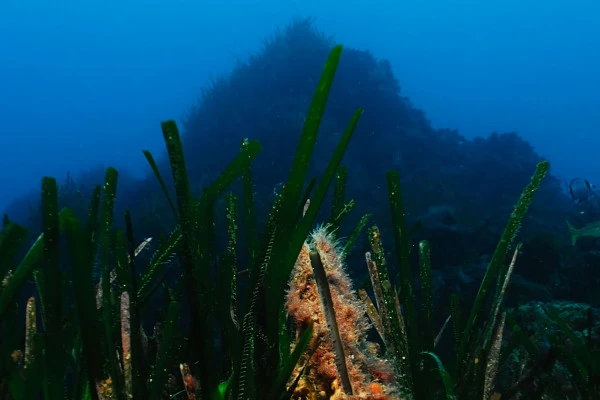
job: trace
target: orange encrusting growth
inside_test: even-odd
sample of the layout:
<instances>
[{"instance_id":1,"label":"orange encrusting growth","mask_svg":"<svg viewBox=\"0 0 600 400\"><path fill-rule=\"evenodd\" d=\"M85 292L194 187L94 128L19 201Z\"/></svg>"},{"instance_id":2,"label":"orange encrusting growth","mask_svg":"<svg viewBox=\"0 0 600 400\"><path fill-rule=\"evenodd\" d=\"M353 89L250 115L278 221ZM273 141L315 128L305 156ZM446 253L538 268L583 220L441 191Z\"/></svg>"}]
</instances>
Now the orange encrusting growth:
<instances>
[{"instance_id":1,"label":"orange encrusting growth","mask_svg":"<svg viewBox=\"0 0 600 400\"><path fill-rule=\"evenodd\" d=\"M296 377L302 367L307 367L294 392L293 399L360 399L383 400L397 399L393 373L390 364L377 356L378 345L367 341L366 334L370 326L365 315L365 306L354 294L351 281L343 267L343 255L333 237L324 226L311 233L310 240L304 244L292 272L286 300L287 311L295 323L298 336L312 321L314 325L314 333L307 354L313 353L307 364L306 356L300 363L291 379ZM318 251L327 275L338 325L345 352L347 367L354 395L344 395L339 383L339 378L325 317L315 281L309 255L311 250Z\"/></svg>"}]
</instances>

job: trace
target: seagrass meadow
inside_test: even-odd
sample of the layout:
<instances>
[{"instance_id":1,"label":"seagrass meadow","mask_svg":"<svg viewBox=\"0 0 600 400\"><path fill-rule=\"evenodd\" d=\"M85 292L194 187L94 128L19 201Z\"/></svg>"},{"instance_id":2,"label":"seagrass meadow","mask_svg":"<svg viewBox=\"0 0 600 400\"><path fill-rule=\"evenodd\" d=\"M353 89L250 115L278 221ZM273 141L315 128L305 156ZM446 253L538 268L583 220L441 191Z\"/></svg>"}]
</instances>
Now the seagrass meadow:
<instances>
[{"instance_id":1,"label":"seagrass meadow","mask_svg":"<svg viewBox=\"0 0 600 400\"><path fill-rule=\"evenodd\" d=\"M582 398L597 399L598 356L555 315L555 320L572 344L568 350L557 337L551 350L543 352L523 333L502 303L513 269L518 267L518 229L550 165L542 160L514 208L474 299L449 298L451 314L442 327L433 321L430 251L428 242L412 243L404 215L399 172L386 173L393 237L383 237L365 214L351 232L341 233L340 223L352 210L356 202L344 198L348 170L340 164L363 110L356 110L320 178L309 179L308 170L323 114L343 47L335 46L328 57L308 111L289 175L265 222L258 223L254 207L252 162L262 149L258 141L244 140L239 153L199 198L192 197L179 130L172 120L161 123L175 187L169 187L151 152L143 151L178 223L167 238L137 239L132 221L133 209L114 216L118 171L108 167L103 184L96 186L85 221L79 220L69 208L58 210L56 179L43 177L41 194L43 233L26 249L27 230L4 216L0 242L0 399L245 399L432 399L565 398L552 395L554 365L561 362L572 372L573 384ZM343 261L360 235L367 235L371 249L364 258L371 280L368 288L353 287ZM515 348L527 349L527 371L518 379L500 388L496 378L504 362ZM317 222L330 187L333 200L329 220ZM152 240L156 249L148 262L139 266L138 253ZM440 336L453 337L450 357L439 355ZM216 208L225 213L224 240L217 233ZM384 242L394 249L398 265L387 265ZM541 390L524 393L525 386L537 381ZM241 197L229 189L235 181L241 181ZM418 251L419 265L411 265L410 252ZM174 283L164 277L176 269L178 278ZM115 229L116 218L124 218L124 229ZM503 335L508 325L513 333L509 340ZM242 253L248 265L239 266ZM412 286L418 274L418 291Z\"/></svg>"}]
</instances>

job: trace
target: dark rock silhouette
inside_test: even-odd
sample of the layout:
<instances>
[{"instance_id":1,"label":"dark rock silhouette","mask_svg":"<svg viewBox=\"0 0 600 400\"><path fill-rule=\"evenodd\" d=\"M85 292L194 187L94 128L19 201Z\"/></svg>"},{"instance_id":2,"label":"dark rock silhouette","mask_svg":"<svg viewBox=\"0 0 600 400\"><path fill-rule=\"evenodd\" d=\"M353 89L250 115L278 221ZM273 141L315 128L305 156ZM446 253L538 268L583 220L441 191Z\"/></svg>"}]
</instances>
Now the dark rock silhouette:
<instances>
[{"instance_id":1,"label":"dark rock silhouette","mask_svg":"<svg viewBox=\"0 0 600 400\"><path fill-rule=\"evenodd\" d=\"M378 59L369 52L346 47L343 53L322 124L312 168L314 174L323 170L352 113L360 106L365 110L343 162L349 169L347 197L356 199L358 205L347 223L348 228L365 212L373 213L373 222L379 225L385 242L392 244L385 172L394 169L400 172L408 221L410 225L422 219L423 225L413 239L431 239L434 268L440 269L459 264L479 265L494 249L509 214L541 158L530 145L516 133L494 133L484 138L467 139L454 130L432 128L423 111L416 109L403 94L388 61ZM240 61L230 75L216 79L203 91L197 104L189 110L182 128L186 159L195 194L199 194L203 186L210 183L237 153L244 138L258 139L264 148L253 165L258 215L263 217L274 200L274 190L286 177L310 101L324 62L334 41L316 29L309 18L295 21L266 40L262 50L245 61ZM564 217L574 215L574 210L558 179L549 175L537 195L520 235L520 240L534 240L542 232L554 239L531 248L544 252L543 262L533 262L522 276L538 283L548 283L552 279L543 277L545 265L550 265L553 274L560 268L562 245L568 241ZM125 186L121 185L116 217L126 209L131 209L138 238L163 234L172 228L174 220L158 184L149 169L148 178L137 181L128 178ZM75 173L78 193L64 196L63 201L83 213L94 184L102 183L94 174L79 179ZM39 204L38 197L14 202L7 212L20 223L27 212L23 204ZM349 257L349 266L364 273L362 252L366 247L365 239L358 242L355 257ZM166 181L170 180L166 157L155 154ZM444 280L448 284L466 285L447 275ZM530 252L527 259L535 259L535 255ZM441 207L447 212L437 213Z\"/></svg>"}]
</instances>

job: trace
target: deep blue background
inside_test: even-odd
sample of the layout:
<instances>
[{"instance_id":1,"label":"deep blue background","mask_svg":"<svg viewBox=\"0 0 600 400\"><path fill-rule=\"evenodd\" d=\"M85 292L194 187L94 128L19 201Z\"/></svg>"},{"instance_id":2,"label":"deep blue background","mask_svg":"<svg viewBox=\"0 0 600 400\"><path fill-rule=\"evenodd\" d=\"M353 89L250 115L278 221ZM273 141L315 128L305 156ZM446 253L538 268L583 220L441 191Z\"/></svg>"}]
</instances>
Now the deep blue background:
<instances>
[{"instance_id":1,"label":"deep blue background","mask_svg":"<svg viewBox=\"0 0 600 400\"><path fill-rule=\"evenodd\" d=\"M600 164L596 161L599 146L600 118L600 2L596 1L468 1L295 1L135 1L80 2L1 1L0 7L0 211L4 210L10 200L30 190L37 190L43 174L61 178L89 167L114 165L141 176L148 168L140 149L162 152L161 119L180 119L195 102L210 78L227 74L236 62L261 48L263 40L296 17L314 16L316 26L349 47L371 50L376 57L389 59L405 95L418 108L423 109L435 128L456 128L467 138L514 130L532 143L540 154L552 161L554 173L565 178L581 176L600 182Z\"/></svg>"}]
</instances>

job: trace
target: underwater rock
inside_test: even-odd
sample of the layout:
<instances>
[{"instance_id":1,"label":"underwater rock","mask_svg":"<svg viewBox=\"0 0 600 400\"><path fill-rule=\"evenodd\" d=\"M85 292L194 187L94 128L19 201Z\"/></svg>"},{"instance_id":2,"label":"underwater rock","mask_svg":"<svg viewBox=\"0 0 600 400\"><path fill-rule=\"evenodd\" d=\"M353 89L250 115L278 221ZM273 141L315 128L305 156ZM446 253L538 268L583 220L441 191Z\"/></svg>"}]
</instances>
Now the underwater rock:
<instances>
[{"instance_id":1,"label":"underwater rock","mask_svg":"<svg viewBox=\"0 0 600 400\"><path fill-rule=\"evenodd\" d=\"M539 398L556 399L563 399L580 398L574 382L574 378L569 369L562 361L560 355L556 361L556 355L564 352L576 354L573 341L569 338L549 314L549 308L555 310L557 315L574 333L577 337L586 343L590 352L596 352L600 347L600 309L591 307L587 304L565 301L540 302L536 301L525 304L509 310L520 328L539 351L539 359L531 359L530 355L523 346L519 346L511 352L499 377L501 383L525 381L525 377L537 368L539 372L526 379L527 384L523 384L517 397L521 398L528 393L536 392ZM506 329L504 337L504 346L511 344L515 331L513 327ZM545 368L552 368L544 373L552 376L552 382L550 386L541 371ZM521 339L517 342L523 343Z\"/></svg>"},{"instance_id":2,"label":"underwater rock","mask_svg":"<svg viewBox=\"0 0 600 400\"><path fill-rule=\"evenodd\" d=\"M493 241L477 240L458 244L457 255L467 252L487 253L493 251L497 232L501 233L515 201L541 158L529 143L515 133L494 133L484 138L467 139L454 129L433 129L422 110L416 108L403 93L389 61L380 59L370 52L346 47L331 90L310 172L313 176L322 171L350 115L360 106L365 109L344 159L349 168L347 196L356 200L355 215L372 213L374 221L386 221L388 211L385 172L394 169L400 171L408 220L413 221L426 214L433 207L441 205L453 209L453 216L461 227L478 231L476 238L494 237ZM265 156L252 165L255 178L257 213L266 213L275 186L285 179L284 172L291 163L299 131L325 58L334 41L315 27L310 19L299 19L269 38L262 49L237 65L230 75L215 80L203 92L199 101L189 112L185 120L183 138L186 152L197 155L188 164L191 180L212 180L225 160L231 160L245 137L260 140ZM562 199L569 200L561 190L560 181L549 175L527 219L538 221L535 225L524 223L525 234L528 226L566 236L562 217L557 211ZM379 224L383 234L388 234L389 225Z\"/></svg>"}]
</instances>

